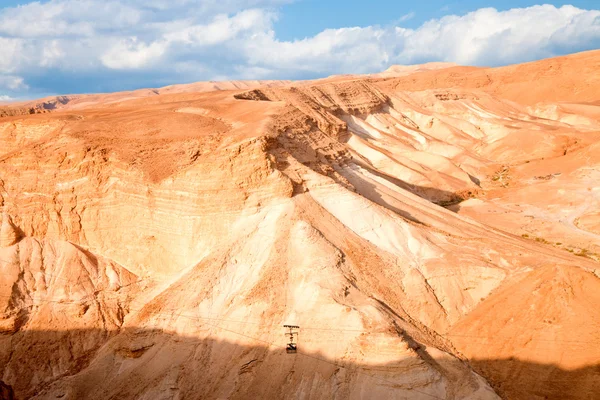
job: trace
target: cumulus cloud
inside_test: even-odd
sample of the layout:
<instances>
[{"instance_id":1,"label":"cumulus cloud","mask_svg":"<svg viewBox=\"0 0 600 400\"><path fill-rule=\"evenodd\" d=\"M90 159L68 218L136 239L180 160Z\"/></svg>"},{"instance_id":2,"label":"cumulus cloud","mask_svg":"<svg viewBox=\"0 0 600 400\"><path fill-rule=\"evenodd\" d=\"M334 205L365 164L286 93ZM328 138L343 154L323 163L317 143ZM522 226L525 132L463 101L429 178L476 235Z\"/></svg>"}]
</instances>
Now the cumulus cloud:
<instances>
[{"instance_id":1,"label":"cumulus cloud","mask_svg":"<svg viewBox=\"0 0 600 400\"><path fill-rule=\"evenodd\" d=\"M447 16L437 20L431 20L415 30L398 30L397 34L402 39L404 44L397 56L398 61L419 62L423 60L435 59L465 64L488 65L497 65L528 60L555 55L556 46L561 43L569 43L573 50L586 44L592 49L600 46L600 10L582 10L571 6L555 7L549 4L522 9L513 9L506 11L498 11L492 8L486 8L461 16Z\"/></svg>"},{"instance_id":2,"label":"cumulus cloud","mask_svg":"<svg viewBox=\"0 0 600 400\"><path fill-rule=\"evenodd\" d=\"M114 69L137 69L148 66L148 64L158 62L160 58L164 53L167 47L167 42L154 42L150 44L146 44L142 42L138 42L138 38L134 37L127 40L122 40L112 47L104 54L100 58L104 66Z\"/></svg>"},{"instance_id":3,"label":"cumulus cloud","mask_svg":"<svg viewBox=\"0 0 600 400\"><path fill-rule=\"evenodd\" d=\"M24 79L22 77L10 75L0 75L0 88L7 89L15 91L21 89L26 89L29 87L24 83Z\"/></svg>"},{"instance_id":4,"label":"cumulus cloud","mask_svg":"<svg viewBox=\"0 0 600 400\"><path fill-rule=\"evenodd\" d=\"M52 76L70 76L69 85L79 91L130 89L122 82L149 87L169 83L211 79L290 78L307 78L339 73L362 73L382 70L393 64L410 64L431 61L449 61L474 65L498 65L525 61L582 50L600 48L600 10L582 10L572 6L557 7L546 5L500 11L487 7L464 15L451 15L428 21L415 29L402 28L403 22L413 17L412 13L401 17L395 26L382 28L375 26L329 29L302 40L280 41L273 27L281 7L291 0L48 0L0 10L0 87L18 96L28 89L60 92L64 81L56 80L54 88L50 82Z\"/></svg>"},{"instance_id":5,"label":"cumulus cloud","mask_svg":"<svg viewBox=\"0 0 600 400\"><path fill-rule=\"evenodd\" d=\"M193 25L180 30L176 30L163 35L167 42L172 43L177 43L179 42L196 46L208 46L225 43L243 34L264 32L265 29L270 27L275 17L274 13L256 9L251 9L242 11L230 17L224 14L216 16L210 23Z\"/></svg>"},{"instance_id":6,"label":"cumulus cloud","mask_svg":"<svg viewBox=\"0 0 600 400\"><path fill-rule=\"evenodd\" d=\"M115 1L81 0L54 0L45 3L33 2L22 6L11 8L5 8L0 14L0 34L29 38L45 37L88 37L100 32L127 28L140 22L143 16L143 10Z\"/></svg>"},{"instance_id":7,"label":"cumulus cloud","mask_svg":"<svg viewBox=\"0 0 600 400\"><path fill-rule=\"evenodd\" d=\"M6 38L0 36L0 49L3 49L0 53L0 70L4 73L10 73L17 69L22 62L23 50L25 42L24 40L16 38Z\"/></svg>"},{"instance_id":8,"label":"cumulus cloud","mask_svg":"<svg viewBox=\"0 0 600 400\"><path fill-rule=\"evenodd\" d=\"M313 37L294 41L278 41L272 31L258 35L238 50L244 53L249 64L265 67L269 66L288 71L313 72L319 73L366 72L380 68L390 61L390 51L395 45L392 38L387 31L371 27L364 28L345 28L333 30L326 30Z\"/></svg>"},{"instance_id":9,"label":"cumulus cloud","mask_svg":"<svg viewBox=\"0 0 600 400\"><path fill-rule=\"evenodd\" d=\"M365 72L384 68L390 64L411 64L432 61L448 61L472 65L498 65L532 60L578 50L600 48L600 10L583 10L570 6L556 7L548 5L519 9L501 11L491 8L480 9L462 16L452 15L428 21L417 29L368 27L362 28L347 28L325 31L311 38L292 42L280 42L271 34L265 34L259 40L249 44L248 61L254 65L275 65L291 69L302 68L317 72Z\"/></svg>"}]
</instances>

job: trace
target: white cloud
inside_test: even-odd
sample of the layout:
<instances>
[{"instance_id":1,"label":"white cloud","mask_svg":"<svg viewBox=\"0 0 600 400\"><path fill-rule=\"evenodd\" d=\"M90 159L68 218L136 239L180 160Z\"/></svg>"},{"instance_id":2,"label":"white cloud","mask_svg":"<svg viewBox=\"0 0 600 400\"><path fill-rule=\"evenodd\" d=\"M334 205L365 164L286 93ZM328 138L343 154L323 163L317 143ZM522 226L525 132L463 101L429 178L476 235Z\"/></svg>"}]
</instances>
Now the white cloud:
<instances>
[{"instance_id":1,"label":"white cloud","mask_svg":"<svg viewBox=\"0 0 600 400\"><path fill-rule=\"evenodd\" d=\"M143 10L115 1L83 0L52 0L44 3L35 2L12 8L5 8L0 13L0 34L30 38L43 37L62 37L69 36L80 37L91 36L105 30L126 29L130 26L134 26L142 20Z\"/></svg>"},{"instance_id":2,"label":"white cloud","mask_svg":"<svg viewBox=\"0 0 600 400\"><path fill-rule=\"evenodd\" d=\"M276 40L272 32L256 36L250 41L244 44L244 48L238 49L245 53L248 61L251 65L262 66L292 71L304 71L329 73L342 72L366 72L370 70L379 68L390 60L385 44L386 31L376 28L368 27L366 28L345 28L333 30L326 30L311 38L289 42L283 42Z\"/></svg>"},{"instance_id":3,"label":"white cloud","mask_svg":"<svg viewBox=\"0 0 600 400\"><path fill-rule=\"evenodd\" d=\"M584 44L581 39L585 38L588 43L600 44L600 11L588 11L569 6L558 8L548 5L503 11L498 11L492 8L486 8L461 16L449 16L427 22L416 30L404 30L397 32L405 44L397 56L397 60L418 61L425 59L433 59L458 62L464 64L498 64L516 62L554 55L554 46L566 41L574 46Z\"/></svg>"},{"instance_id":4,"label":"white cloud","mask_svg":"<svg viewBox=\"0 0 600 400\"><path fill-rule=\"evenodd\" d=\"M49 0L0 10L0 86L17 94L27 89L26 81L36 90L32 81L48 73L43 91L62 91L61 85L68 84L80 91L95 90L97 82L114 82L110 90L125 89L122 82L153 87L162 82L180 82L220 78L305 78L340 73L361 73L382 70L393 64L409 64L430 61L454 61L462 64L495 65L524 61L576 51L600 47L600 11L547 5L501 11L485 8L461 16L451 15L428 21L416 29L369 26L326 30L302 40L284 41L278 39L274 26L277 15L275 8L291 0ZM415 16L410 12L399 19L398 24ZM51 85L51 79L61 74L66 78ZM20 84L6 84L15 76L21 77ZM80 77L75 87L75 77Z\"/></svg>"},{"instance_id":5,"label":"white cloud","mask_svg":"<svg viewBox=\"0 0 600 400\"><path fill-rule=\"evenodd\" d=\"M117 69L138 69L147 67L158 62L169 48L177 48L175 56L183 54L197 48L226 44L242 36L247 37L258 34L271 27L273 20L277 17L271 12L259 9L250 9L239 12L231 17L223 14L215 16L211 21L205 24L188 25L182 22L178 24L173 23L161 25L161 33L156 40L148 44L139 41L137 37L121 40L106 51L101 57L102 64L108 68Z\"/></svg>"},{"instance_id":6,"label":"white cloud","mask_svg":"<svg viewBox=\"0 0 600 400\"><path fill-rule=\"evenodd\" d=\"M13 100L13 98L7 95L0 95L0 102L8 102Z\"/></svg>"},{"instance_id":7,"label":"white cloud","mask_svg":"<svg viewBox=\"0 0 600 400\"><path fill-rule=\"evenodd\" d=\"M15 38L5 38L0 36L0 49L2 49L0 52L0 71L6 73L10 73L17 69L21 63L22 59L25 41L21 39Z\"/></svg>"},{"instance_id":8,"label":"white cloud","mask_svg":"<svg viewBox=\"0 0 600 400\"><path fill-rule=\"evenodd\" d=\"M259 42L250 43L248 58L252 65L276 65L283 68L333 72L360 72L385 68L390 63L410 64L428 61L450 61L464 64L493 65L524 61L561 54L555 50L560 46L566 51L577 51L585 47L600 48L600 11L578 9L569 5L559 8L549 5L519 9L514 9L502 12L491 8L481 9L463 16L447 16L440 19L430 20L417 29L394 28L388 29L371 27L361 28L347 28L325 31L311 38L292 42L279 42L271 35L264 35Z\"/></svg>"},{"instance_id":9,"label":"white cloud","mask_svg":"<svg viewBox=\"0 0 600 400\"><path fill-rule=\"evenodd\" d=\"M108 50L101 58L102 63L107 67L113 69L136 69L148 66L150 64L157 62L164 53L167 46L167 42L155 42L150 44L146 44L142 42L138 42L137 38L134 37L126 40L122 40Z\"/></svg>"},{"instance_id":10,"label":"white cloud","mask_svg":"<svg viewBox=\"0 0 600 400\"><path fill-rule=\"evenodd\" d=\"M276 17L274 13L258 9L243 10L231 17L223 14L216 16L210 23L206 24L193 25L183 29L165 34L165 39L169 42L181 42L194 45L205 46L220 44L232 39L244 32L253 32L258 33L270 28L273 21Z\"/></svg>"},{"instance_id":11,"label":"white cloud","mask_svg":"<svg viewBox=\"0 0 600 400\"><path fill-rule=\"evenodd\" d=\"M64 58L65 54L62 43L59 40L45 41L40 58L40 67L54 67L60 64L61 60Z\"/></svg>"},{"instance_id":12,"label":"white cloud","mask_svg":"<svg viewBox=\"0 0 600 400\"><path fill-rule=\"evenodd\" d=\"M416 15L416 13L415 12L411 12L401 16L398 20L398 22L404 22L413 19Z\"/></svg>"},{"instance_id":13,"label":"white cloud","mask_svg":"<svg viewBox=\"0 0 600 400\"><path fill-rule=\"evenodd\" d=\"M8 89L14 91L21 89L26 89L29 87L25 83L23 78L18 76L8 75L0 75L0 88Z\"/></svg>"}]
</instances>

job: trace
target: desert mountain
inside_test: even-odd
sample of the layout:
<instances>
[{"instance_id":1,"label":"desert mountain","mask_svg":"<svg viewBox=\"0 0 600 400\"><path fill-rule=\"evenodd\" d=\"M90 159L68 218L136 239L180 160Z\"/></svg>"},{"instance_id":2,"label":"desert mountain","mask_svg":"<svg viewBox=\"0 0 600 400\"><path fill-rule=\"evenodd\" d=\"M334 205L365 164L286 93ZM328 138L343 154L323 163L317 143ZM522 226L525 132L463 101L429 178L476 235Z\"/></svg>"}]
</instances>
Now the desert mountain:
<instances>
[{"instance_id":1,"label":"desert mountain","mask_svg":"<svg viewBox=\"0 0 600 400\"><path fill-rule=\"evenodd\" d=\"M77 97L47 113L0 117L0 392L4 398L121 399L192 398L425 399L593 399L600 391L600 212L600 80L600 52L590 52L499 69L439 65L392 69L381 75L351 76L307 82L200 83L153 90ZM296 353L286 353L286 324L299 326Z\"/></svg>"}]
</instances>

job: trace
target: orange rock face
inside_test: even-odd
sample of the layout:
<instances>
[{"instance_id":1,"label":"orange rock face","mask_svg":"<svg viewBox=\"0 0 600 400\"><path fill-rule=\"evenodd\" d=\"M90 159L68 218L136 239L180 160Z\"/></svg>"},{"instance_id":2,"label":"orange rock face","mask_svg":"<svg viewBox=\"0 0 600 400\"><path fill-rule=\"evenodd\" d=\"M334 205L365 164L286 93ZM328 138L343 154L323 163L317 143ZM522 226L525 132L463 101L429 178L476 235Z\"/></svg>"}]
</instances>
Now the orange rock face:
<instances>
[{"instance_id":1,"label":"orange rock face","mask_svg":"<svg viewBox=\"0 0 600 400\"><path fill-rule=\"evenodd\" d=\"M593 399L600 390L600 297L600 238L598 224L600 183L600 51L493 70L441 64L392 68L379 75L338 77L308 82L255 82L203 83L124 93L58 98L20 106L53 111L29 116L8 110L0 120L0 388L3 398L128 398L493 399ZM298 325L297 353L287 353L284 324Z\"/></svg>"}]
</instances>

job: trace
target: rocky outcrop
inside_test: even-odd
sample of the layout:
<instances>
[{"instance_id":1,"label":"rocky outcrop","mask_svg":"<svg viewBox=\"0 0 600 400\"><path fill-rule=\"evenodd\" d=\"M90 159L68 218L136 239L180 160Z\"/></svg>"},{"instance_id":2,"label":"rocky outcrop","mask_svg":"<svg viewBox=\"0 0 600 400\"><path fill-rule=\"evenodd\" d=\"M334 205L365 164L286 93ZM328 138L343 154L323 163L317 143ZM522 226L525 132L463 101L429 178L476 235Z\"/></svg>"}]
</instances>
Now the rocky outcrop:
<instances>
[{"instance_id":1,"label":"rocky outcrop","mask_svg":"<svg viewBox=\"0 0 600 400\"><path fill-rule=\"evenodd\" d=\"M11 246L17 243L21 238L21 233L19 229L13 224L12 219L8 214L4 213L1 217L0 228L0 247L6 247Z\"/></svg>"}]
</instances>

